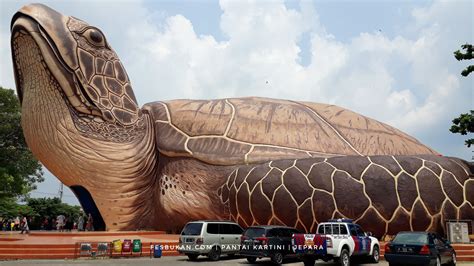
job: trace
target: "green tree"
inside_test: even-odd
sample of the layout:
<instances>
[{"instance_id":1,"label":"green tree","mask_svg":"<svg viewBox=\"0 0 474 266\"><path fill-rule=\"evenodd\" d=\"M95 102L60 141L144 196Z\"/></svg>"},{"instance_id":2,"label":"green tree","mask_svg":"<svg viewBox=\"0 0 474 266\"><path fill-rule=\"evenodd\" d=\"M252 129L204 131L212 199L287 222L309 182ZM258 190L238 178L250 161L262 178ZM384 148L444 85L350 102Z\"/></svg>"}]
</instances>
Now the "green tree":
<instances>
[{"instance_id":1,"label":"green tree","mask_svg":"<svg viewBox=\"0 0 474 266\"><path fill-rule=\"evenodd\" d=\"M10 199L25 195L32 190L36 188L35 183L44 181L41 165L34 157L26 144L21 126L21 117L19 101L13 90L7 89L0 87L0 203L5 200L5 204Z\"/></svg>"},{"instance_id":2,"label":"green tree","mask_svg":"<svg viewBox=\"0 0 474 266\"><path fill-rule=\"evenodd\" d=\"M0 217L4 218L8 218L19 217L24 216L33 217L37 215L35 211L30 207L27 205L23 205L19 204L16 202L16 198L12 198L6 197L1 199L0 200Z\"/></svg>"},{"instance_id":3,"label":"green tree","mask_svg":"<svg viewBox=\"0 0 474 266\"><path fill-rule=\"evenodd\" d=\"M66 204L61 202L59 198L28 198L27 201L27 206L31 209L31 213L34 214L31 224L32 229L36 229L40 228L41 223L44 218L55 218L61 214L74 220L78 218L80 214L81 210L80 206L74 206Z\"/></svg>"},{"instance_id":4,"label":"green tree","mask_svg":"<svg viewBox=\"0 0 474 266\"><path fill-rule=\"evenodd\" d=\"M466 50L466 52L464 53L459 50L455 51L454 54L455 58L459 61L464 60L469 60L473 59L474 53L473 45L465 43L467 44L461 45L461 46L463 50ZM461 73L462 76L467 76L472 72L474 71L474 65L470 65L464 69Z\"/></svg>"},{"instance_id":5,"label":"green tree","mask_svg":"<svg viewBox=\"0 0 474 266\"><path fill-rule=\"evenodd\" d=\"M26 216L31 218L29 225L31 230L39 229L44 218L49 218L47 219L55 218L61 214L66 216L75 220L81 215L81 210L80 206L73 206L61 202L59 198L26 198L26 204L18 204L14 198L5 198L0 204L0 217L7 218Z\"/></svg>"},{"instance_id":6,"label":"green tree","mask_svg":"<svg viewBox=\"0 0 474 266\"><path fill-rule=\"evenodd\" d=\"M55 217L61 214L70 217L74 217L74 218L78 216L80 212L80 206L74 206L66 204L61 202L59 198L27 198L27 204L38 216L43 217Z\"/></svg>"},{"instance_id":7,"label":"green tree","mask_svg":"<svg viewBox=\"0 0 474 266\"><path fill-rule=\"evenodd\" d=\"M44 218L55 218L61 214L71 219L76 220L81 213L81 207L69 205L61 202L60 198L30 198L26 200L27 206L31 209L34 216L32 217L31 226L32 229L39 229Z\"/></svg>"},{"instance_id":8,"label":"green tree","mask_svg":"<svg viewBox=\"0 0 474 266\"><path fill-rule=\"evenodd\" d=\"M460 116L452 120L453 124L449 130L453 133L458 133L462 135L466 135L469 133L474 133L474 110L470 110L470 113L459 114ZM473 46L467 43L460 46L465 50L465 54L459 50L455 51L454 54L455 58L459 61L464 60L469 60L473 59L474 53ZM474 71L474 65L471 65L465 68L461 73L462 76L467 76ZM470 148L474 143L474 139L472 138L465 140L466 147Z\"/></svg>"},{"instance_id":9,"label":"green tree","mask_svg":"<svg viewBox=\"0 0 474 266\"><path fill-rule=\"evenodd\" d=\"M452 120L453 124L449 130L453 133L458 133L462 135L466 135L469 133L474 133L474 110L470 110L470 113L466 113L462 114L458 117ZM474 144L474 139L470 138L465 141L465 144L469 147Z\"/></svg>"}]
</instances>

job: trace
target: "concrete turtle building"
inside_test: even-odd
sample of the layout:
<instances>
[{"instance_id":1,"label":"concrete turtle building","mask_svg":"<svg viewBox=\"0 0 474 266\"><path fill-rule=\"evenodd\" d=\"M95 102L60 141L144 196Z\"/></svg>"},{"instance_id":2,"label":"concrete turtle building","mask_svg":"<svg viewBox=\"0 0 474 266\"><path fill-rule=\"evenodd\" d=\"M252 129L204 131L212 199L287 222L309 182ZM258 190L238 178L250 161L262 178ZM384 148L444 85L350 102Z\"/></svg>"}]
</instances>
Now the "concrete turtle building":
<instances>
[{"instance_id":1,"label":"concrete turtle building","mask_svg":"<svg viewBox=\"0 0 474 266\"><path fill-rule=\"evenodd\" d=\"M37 158L65 184L72 188L86 211L94 215L97 227L112 230L151 229L178 231L187 221L195 219L234 219L244 226L255 224L283 224L300 228L306 231L314 231L318 222L340 217L352 218L379 236L403 230L443 230L445 219L474 219L474 184L472 165L460 159L444 157L407 134L385 124L333 105L259 98L240 98L216 100L179 100L149 103L139 108L124 67L100 30L78 19L63 15L43 5L34 4L23 7L12 19L12 53L18 94L22 103L22 125L27 143Z\"/></svg>"}]
</instances>

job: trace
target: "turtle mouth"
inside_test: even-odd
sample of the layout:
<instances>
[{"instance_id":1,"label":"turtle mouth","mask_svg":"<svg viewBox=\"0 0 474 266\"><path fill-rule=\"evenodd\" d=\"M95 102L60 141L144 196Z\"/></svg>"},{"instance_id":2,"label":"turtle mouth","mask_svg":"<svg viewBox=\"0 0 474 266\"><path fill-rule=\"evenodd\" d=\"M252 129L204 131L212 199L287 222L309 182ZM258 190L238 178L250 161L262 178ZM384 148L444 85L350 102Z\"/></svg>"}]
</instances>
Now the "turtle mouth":
<instances>
[{"instance_id":1,"label":"turtle mouth","mask_svg":"<svg viewBox=\"0 0 474 266\"><path fill-rule=\"evenodd\" d=\"M12 21L11 34L11 47L17 92L20 102L23 103L23 95L25 87L25 77L27 72L32 70L31 64L41 64L48 69L52 76L59 85L60 91L69 106L79 113L101 116L100 112L93 102L86 93L82 85L77 79L73 71L67 66L54 43L42 26L29 16L20 13L15 16ZM41 62L36 62L32 61L24 54L28 52L28 47L24 47L32 42L25 43L23 38L33 38L35 45L41 50Z\"/></svg>"}]
</instances>

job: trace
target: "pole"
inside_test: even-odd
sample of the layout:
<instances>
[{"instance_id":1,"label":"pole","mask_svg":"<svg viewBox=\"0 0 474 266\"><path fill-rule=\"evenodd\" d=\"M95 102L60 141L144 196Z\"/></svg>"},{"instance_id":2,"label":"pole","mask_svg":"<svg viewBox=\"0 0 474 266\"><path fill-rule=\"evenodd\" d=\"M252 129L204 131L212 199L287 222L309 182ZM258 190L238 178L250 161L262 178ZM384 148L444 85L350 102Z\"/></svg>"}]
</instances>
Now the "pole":
<instances>
[{"instance_id":1,"label":"pole","mask_svg":"<svg viewBox=\"0 0 474 266\"><path fill-rule=\"evenodd\" d=\"M59 191L59 196L60 202L62 202L63 194L63 184L61 181Z\"/></svg>"}]
</instances>

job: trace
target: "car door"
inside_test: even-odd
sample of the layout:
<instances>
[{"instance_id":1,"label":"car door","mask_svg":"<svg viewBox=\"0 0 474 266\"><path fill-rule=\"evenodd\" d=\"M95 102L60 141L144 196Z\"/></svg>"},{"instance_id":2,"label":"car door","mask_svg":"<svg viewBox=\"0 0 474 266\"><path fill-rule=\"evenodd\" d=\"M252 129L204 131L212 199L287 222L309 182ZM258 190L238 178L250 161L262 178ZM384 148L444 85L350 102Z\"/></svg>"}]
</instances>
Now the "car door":
<instances>
[{"instance_id":1,"label":"car door","mask_svg":"<svg viewBox=\"0 0 474 266\"><path fill-rule=\"evenodd\" d=\"M282 240L282 236L281 238L282 233L280 228L272 228L268 230L267 230L265 235L268 239L268 245L272 247L276 247L276 246L281 244ZM276 250L274 249L272 249L272 252Z\"/></svg>"},{"instance_id":2,"label":"car door","mask_svg":"<svg viewBox=\"0 0 474 266\"><path fill-rule=\"evenodd\" d=\"M356 226L353 224L349 224L349 229L351 237L354 243L353 255L357 255L360 254L360 249L361 245Z\"/></svg>"},{"instance_id":3,"label":"car door","mask_svg":"<svg viewBox=\"0 0 474 266\"><path fill-rule=\"evenodd\" d=\"M449 246L442 238L437 235L433 235L435 247L439 254L441 261L442 264L449 262L451 258L451 251Z\"/></svg>"},{"instance_id":4,"label":"car door","mask_svg":"<svg viewBox=\"0 0 474 266\"><path fill-rule=\"evenodd\" d=\"M371 244L371 240L370 238L359 225L356 225L357 234L360 242L360 249L359 254L364 255L366 255L370 253Z\"/></svg>"},{"instance_id":5,"label":"car door","mask_svg":"<svg viewBox=\"0 0 474 266\"><path fill-rule=\"evenodd\" d=\"M232 241L233 241L232 250L236 252L238 252L240 249L240 245L241 237L243 233L243 228L236 224L230 224Z\"/></svg>"},{"instance_id":6,"label":"car door","mask_svg":"<svg viewBox=\"0 0 474 266\"><path fill-rule=\"evenodd\" d=\"M277 250L282 253L285 254L288 252L288 246L291 245L291 234L287 228L278 228L276 233L277 237L276 236L277 240L275 242L278 246L277 245L278 249Z\"/></svg>"},{"instance_id":7,"label":"car door","mask_svg":"<svg viewBox=\"0 0 474 266\"><path fill-rule=\"evenodd\" d=\"M234 227L238 225L236 225L228 223L221 223L223 224L219 224L219 234L221 246L221 252L224 253L235 253L239 251L240 249L239 245L240 243L240 238L242 231L242 230L239 226L239 228Z\"/></svg>"},{"instance_id":8,"label":"car door","mask_svg":"<svg viewBox=\"0 0 474 266\"><path fill-rule=\"evenodd\" d=\"M301 233L299 230L291 228L288 228L287 230L286 228L284 241L282 244L284 245L285 251L289 254L294 254L293 250L291 248L291 241L293 234L299 234Z\"/></svg>"},{"instance_id":9,"label":"car door","mask_svg":"<svg viewBox=\"0 0 474 266\"><path fill-rule=\"evenodd\" d=\"M213 245L218 245L220 248L221 240L220 242L219 231L219 224L217 223L207 223L206 232L206 233L204 236L204 240L203 244L212 246Z\"/></svg>"}]
</instances>

